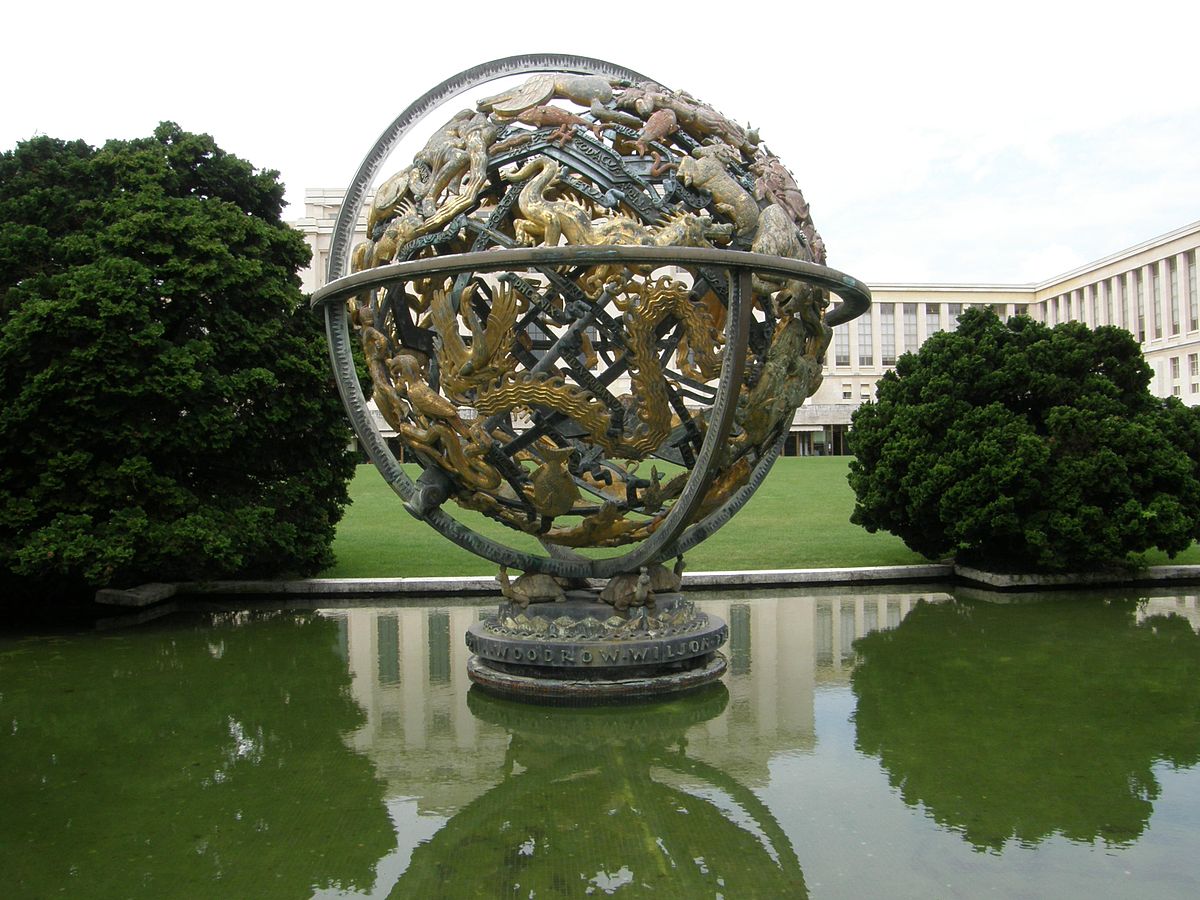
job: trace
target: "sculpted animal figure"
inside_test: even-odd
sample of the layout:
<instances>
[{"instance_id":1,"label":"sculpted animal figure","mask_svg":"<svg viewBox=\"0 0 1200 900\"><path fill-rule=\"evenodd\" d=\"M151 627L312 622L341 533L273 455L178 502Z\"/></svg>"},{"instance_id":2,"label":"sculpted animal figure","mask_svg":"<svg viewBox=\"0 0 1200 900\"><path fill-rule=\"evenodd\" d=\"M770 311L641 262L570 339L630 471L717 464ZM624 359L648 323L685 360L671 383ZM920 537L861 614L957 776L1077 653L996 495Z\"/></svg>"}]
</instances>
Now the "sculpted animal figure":
<instances>
[{"instance_id":1,"label":"sculpted animal figure","mask_svg":"<svg viewBox=\"0 0 1200 900\"><path fill-rule=\"evenodd\" d=\"M522 609L527 608L530 603L555 602L566 600L565 594L560 584L550 575L542 573L524 573L514 582L510 580L506 567L501 566L497 578L500 584L502 596L519 605Z\"/></svg>"},{"instance_id":2,"label":"sculpted animal figure","mask_svg":"<svg viewBox=\"0 0 1200 900\"><path fill-rule=\"evenodd\" d=\"M538 446L538 452L545 462L532 474L531 480L534 505L543 516L555 517L568 513L581 498L580 492L567 468L567 463L573 451L571 447L562 448L543 446Z\"/></svg>"},{"instance_id":3,"label":"sculpted animal figure","mask_svg":"<svg viewBox=\"0 0 1200 900\"><path fill-rule=\"evenodd\" d=\"M678 127L678 120L674 111L666 108L655 111L646 122L635 142L635 148L637 153L642 156L647 155L648 145L652 142L660 141L675 131Z\"/></svg>"},{"instance_id":4,"label":"sculpted animal figure","mask_svg":"<svg viewBox=\"0 0 1200 900\"><path fill-rule=\"evenodd\" d=\"M829 301L819 288L795 279L787 279L777 276L754 274L753 279L754 292L762 294L775 294L775 304L779 315L798 315L810 340L807 351L819 358L824 352L831 337L831 329L824 324L821 313ZM773 203L760 213L759 227L751 248L753 252L812 262L812 254L802 241L797 227L787 210Z\"/></svg>"},{"instance_id":5,"label":"sculpted animal figure","mask_svg":"<svg viewBox=\"0 0 1200 900\"><path fill-rule=\"evenodd\" d=\"M552 134L552 139L558 140L560 146L564 145L574 137L574 126L578 125L588 128L597 139L601 138L601 123L592 122L556 106L545 105L531 108L522 112L515 117L517 121L537 127L556 126L557 130Z\"/></svg>"},{"instance_id":6,"label":"sculpted animal figure","mask_svg":"<svg viewBox=\"0 0 1200 900\"><path fill-rule=\"evenodd\" d=\"M557 246L561 236L570 244L594 244L592 214L579 204L566 200L551 200L545 194L558 177L559 165L547 157L536 157L515 172L503 176L508 182L519 182L529 179L519 193L518 204L522 217L514 222L517 239L531 246L541 243L547 246Z\"/></svg>"},{"instance_id":7,"label":"sculpted animal figure","mask_svg":"<svg viewBox=\"0 0 1200 900\"><path fill-rule=\"evenodd\" d=\"M507 283L500 283L493 292L487 325L483 326L475 312L472 300L478 288L477 283L473 282L464 289L457 313L450 294L440 289L433 290L428 323L432 325L439 338L436 349L442 389L446 395L466 404L470 401L465 392L472 386L493 380L514 367L515 363L506 352L511 345L514 325L520 308L519 297ZM471 343L468 348L459 329L460 316L471 331Z\"/></svg>"},{"instance_id":8,"label":"sculpted animal figure","mask_svg":"<svg viewBox=\"0 0 1200 900\"><path fill-rule=\"evenodd\" d=\"M600 599L613 605L616 609L621 610L634 606L654 607L654 593L675 592L679 590L683 568L683 561L681 556L677 561L674 571L669 570L660 564L640 567L638 574L630 573L613 576L600 594Z\"/></svg>"},{"instance_id":9,"label":"sculpted animal figure","mask_svg":"<svg viewBox=\"0 0 1200 900\"><path fill-rule=\"evenodd\" d=\"M380 186L368 211L367 224L368 240L355 249L355 270L382 265L392 261L397 250L415 237L439 230L461 212L473 207L485 181L489 146L495 139L498 126L485 115L462 109L452 120L432 135L415 157L413 164L390 177ZM446 192L453 196L444 203L438 203ZM380 225L386 227L382 234L377 233Z\"/></svg>"},{"instance_id":10,"label":"sculpted animal figure","mask_svg":"<svg viewBox=\"0 0 1200 900\"><path fill-rule=\"evenodd\" d=\"M632 606L654 606L653 597L650 587L651 580L646 567L641 567L638 573L624 573L612 577L601 592L599 599L614 606L618 610L624 610Z\"/></svg>"},{"instance_id":11,"label":"sculpted animal figure","mask_svg":"<svg viewBox=\"0 0 1200 900\"><path fill-rule=\"evenodd\" d=\"M733 219L736 225L736 235L744 241L752 238L758 225L759 209L757 202L730 174L717 158L709 155L702 158L684 157L679 163L678 176L685 185L708 191L712 196L717 210Z\"/></svg>"},{"instance_id":12,"label":"sculpted animal figure","mask_svg":"<svg viewBox=\"0 0 1200 900\"><path fill-rule=\"evenodd\" d=\"M825 264L824 244L812 221L809 205L805 200L802 192L790 172L777 157L768 154L757 158L750 168L751 172L756 175L755 195L758 200L767 200L782 207L804 234L810 249L814 251L814 260L820 264Z\"/></svg>"},{"instance_id":13,"label":"sculpted animal figure","mask_svg":"<svg viewBox=\"0 0 1200 900\"><path fill-rule=\"evenodd\" d=\"M575 75L563 73L534 75L517 87L478 101L477 108L484 112L493 112L499 115L512 116L553 99L565 99L585 107L608 103L612 98L612 85L606 77L594 75Z\"/></svg>"},{"instance_id":14,"label":"sculpted animal figure","mask_svg":"<svg viewBox=\"0 0 1200 900\"><path fill-rule=\"evenodd\" d=\"M653 83L645 83L639 86L627 88L617 100L617 106L622 109L632 109L647 120L655 110L668 109L675 113L680 127L699 140L718 138L752 156L759 139L756 131L744 129L706 104L684 92L670 92Z\"/></svg>"},{"instance_id":15,"label":"sculpted animal figure","mask_svg":"<svg viewBox=\"0 0 1200 900\"><path fill-rule=\"evenodd\" d=\"M649 246L712 246L712 239L728 239L730 226L713 224L711 217L684 213L675 216L658 229L625 216L614 216L598 221L593 220L592 213L581 204L570 200L549 198L548 193L557 180L560 168L557 162L545 157L536 157L516 172L502 176L511 183L529 179L518 195L518 205L522 218L515 219L514 226L518 239L530 245L556 246L562 237L569 244L590 245L629 244Z\"/></svg>"}]
</instances>

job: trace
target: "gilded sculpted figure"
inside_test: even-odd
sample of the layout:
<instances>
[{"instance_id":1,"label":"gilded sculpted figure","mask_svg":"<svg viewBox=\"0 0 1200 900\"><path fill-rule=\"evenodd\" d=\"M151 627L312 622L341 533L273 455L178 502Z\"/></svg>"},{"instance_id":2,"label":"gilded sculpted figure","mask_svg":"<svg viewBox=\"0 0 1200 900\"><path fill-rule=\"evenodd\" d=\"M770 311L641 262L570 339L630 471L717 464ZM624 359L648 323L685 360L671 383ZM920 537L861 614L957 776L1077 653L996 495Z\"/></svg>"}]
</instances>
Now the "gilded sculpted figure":
<instances>
[{"instance_id":1,"label":"gilded sculpted figure","mask_svg":"<svg viewBox=\"0 0 1200 900\"><path fill-rule=\"evenodd\" d=\"M682 495L704 444L723 364L731 282L712 268L633 264L616 259L577 265L530 265L520 272L428 275L365 292L353 300L353 319L373 384L373 398L405 449L426 470L420 494L408 507L422 517L449 500L535 537L554 552L637 543L656 533ZM407 165L381 183L367 212L367 238L351 255L355 270L497 248L622 247L737 249L798 261L824 263L824 246L796 180L755 133L687 93L589 75L544 73L462 110L432 135ZM818 387L830 330L824 319L829 295L801 279L758 272L750 282L750 336L743 376L729 388L737 394L731 436L717 452L692 522L718 511L748 485L790 426L795 409ZM612 582L603 598L618 607L653 607L655 594L678 590L682 563L672 573L655 560ZM499 577L504 594L520 606L562 599L563 583L531 572L511 581L503 568Z\"/></svg>"}]
</instances>

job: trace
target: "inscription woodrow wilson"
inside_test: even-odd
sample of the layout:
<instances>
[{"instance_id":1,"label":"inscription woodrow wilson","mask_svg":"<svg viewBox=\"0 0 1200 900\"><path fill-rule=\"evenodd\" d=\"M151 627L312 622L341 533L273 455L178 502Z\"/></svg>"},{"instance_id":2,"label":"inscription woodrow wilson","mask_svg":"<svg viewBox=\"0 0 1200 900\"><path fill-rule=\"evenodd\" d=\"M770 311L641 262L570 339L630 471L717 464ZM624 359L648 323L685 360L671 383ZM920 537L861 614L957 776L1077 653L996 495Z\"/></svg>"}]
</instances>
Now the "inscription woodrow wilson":
<instances>
[{"instance_id":1,"label":"inscription woodrow wilson","mask_svg":"<svg viewBox=\"0 0 1200 900\"><path fill-rule=\"evenodd\" d=\"M696 98L613 64L577 56L515 56L477 66L439 85L402 113L371 150L347 192L333 238L326 285L312 299L325 311L331 355L343 399L363 447L412 515L499 567L500 609L468 633L471 678L484 689L522 697L650 695L695 687L722 674L725 624L698 611L680 595L684 554L743 507L777 458L797 407L817 389L832 328L863 313L871 300L860 281L825 266L826 249L799 186L761 136ZM388 154L419 119L459 94L515 73L527 79L459 111L401 169L385 173ZM361 348L371 379L372 400L421 477L409 479L373 421L353 368L352 341ZM478 512L539 542L545 554L522 551L477 533L450 514L454 507ZM367 239L351 247L353 228L366 204ZM367 188L386 174L368 203Z\"/></svg>"}]
</instances>

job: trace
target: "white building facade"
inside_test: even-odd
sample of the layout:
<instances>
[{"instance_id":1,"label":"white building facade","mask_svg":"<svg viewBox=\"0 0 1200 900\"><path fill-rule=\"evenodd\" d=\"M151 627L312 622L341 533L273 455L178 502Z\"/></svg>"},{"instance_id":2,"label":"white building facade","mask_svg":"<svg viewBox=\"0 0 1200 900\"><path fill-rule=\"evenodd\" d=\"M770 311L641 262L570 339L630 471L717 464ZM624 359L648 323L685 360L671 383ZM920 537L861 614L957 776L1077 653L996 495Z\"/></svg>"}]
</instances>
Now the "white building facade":
<instances>
[{"instance_id":1,"label":"white building facade","mask_svg":"<svg viewBox=\"0 0 1200 900\"><path fill-rule=\"evenodd\" d=\"M962 311L973 306L991 306L1003 319L1020 313L1051 326L1071 319L1091 326L1114 325L1125 328L1137 338L1154 373L1151 389L1158 397L1175 396L1191 407L1200 403L1200 294L1197 287L1197 267L1200 262L1200 220L1046 281L1029 285L969 284L872 284L873 304L867 315L837 329L827 355L822 386L796 413L785 455L848 454L846 436L854 409L874 398L875 384L903 353L917 350L932 333L955 328ZM333 229L343 196L342 189L309 189L305 196L305 218L290 223L304 234L313 252L312 265L302 274L304 291L312 292L324 284ZM365 238L365 211L358 225Z\"/></svg>"}]
</instances>

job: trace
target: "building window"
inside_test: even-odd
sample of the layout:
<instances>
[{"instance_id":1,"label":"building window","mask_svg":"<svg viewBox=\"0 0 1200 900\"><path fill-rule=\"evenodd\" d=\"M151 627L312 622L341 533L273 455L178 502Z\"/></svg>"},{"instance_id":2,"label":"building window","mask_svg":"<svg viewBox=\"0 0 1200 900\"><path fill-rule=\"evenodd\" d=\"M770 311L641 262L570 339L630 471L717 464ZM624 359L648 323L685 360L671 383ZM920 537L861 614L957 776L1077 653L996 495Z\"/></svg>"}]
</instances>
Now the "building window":
<instances>
[{"instance_id":1,"label":"building window","mask_svg":"<svg viewBox=\"0 0 1200 900\"><path fill-rule=\"evenodd\" d=\"M918 345L918 318L917 303L905 303L903 307L903 352L915 352Z\"/></svg>"},{"instance_id":2,"label":"building window","mask_svg":"<svg viewBox=\"0 0 1200 900\"><path fill-rule=\"evenodd\" d=\"M1135 299L1137 310L1137 336L1139 343L1144 343L1146 339L1145 318L1145 295L1144 280L1142 271L1140 268L1134 271L1134 287Z\"/></svg>"},{"instance_id":3,"label":"building window","mask_svg":"<svg viewBox=\"0 0 1200 900\"><path fill-rule=\"evenodd\" d=\"M873 366L873 309L869 308L858 318L858 366Z\"/></svg>"},{"instance_id":4,"label":"building window","mask_svg":"<svg viewBox=\"0 0 1200 900\"><path fill-rule=\"evenodd\" d=\"M1162 339L1162 298L1159 266L1156 262L1150 265L1152 308L1152 320L1154 339Z\"/></svg>"},{"instance_id":5,"label":"building window","mask_svg":"<svg viewBox=\"0 0 1200 900\"><path fill-rule=\"evenodd\" d=\"M963 307L962 304L947 304L947 311L948 317L947 326L948 330L953 331L957 329L958 325L958 320L962 312Z\"/></svg>"},{"instance_id":6,"label":"building window","mask_svg":"<svg viewBox=\"0 0 1200 900\"><path fill-rule=\"evenodd\" d=\"M843 382L842 387L842 399L847 401L852 400L853 396L852 391L852 384L848 382Z\"/></svg>"},{"instance_id":7,"label":"building window","mask_svg":"<svg viewBox=\"0 0 1200 900\"><path fill-rule=\"evenodd\" d=\"M429 613L427 639L429 680L431 684L448 683L451 678L451 650L449 614L440 610Z\"/></svg>"},{"instance_id":8,"label":"building window","mask_svg":"<svg viewBox=\"0 0 1200 900\"><path fill-rule=\"evenodd\" d=\"M1125 306L1124 276L1118 276L1112 280L1109 293L1116 308L1117 316L1116 324L1124 328L1128 328L1128 318Z\"/></svg>"},{"instance_id":9,"label":"building window","mask_svg":"<svg viewBox=\"0 0 1200 900\"><path fill-rule=\"evenodd\" d=\"M1193 353L1188 355L1189 365L1189 373L1192 378L1200 377L1200 353Z\"/></svg>"},{"instance_id":10,"label":"building window","mask_svg":"<svg viewBox=\"0 0 1200 900\"><path fill-rule=\"evenodd\" d=\"M1089 285L1082 290L1082 295L1080 314L1080 319L1091 327L1095 327L1097 323L1096 312L1095 291L1093 286Z\"/></svg>"},{"instance_id":11,"label":"building window","mask_svg":"<svg viewBox=\"0 0 1200 900\"><path fill-rule=\"evenodd\" d=\"M1002 322L1006 321L1006 304L1000 303L990 305L993 311Z\"/></svg>"},{"instance_id":12,"label":"building window","mask_svg":"<svg viewBox=\"0 0 1200 900\"><path fill-rule=\"evenodd\" d=\"M1171 357L1169 361L1170 375L1172 381L1178 381L1180 377L1180 357Z\"/></svg>"},{"instance_id":13,"label":"building window","mask_svg":"<svg viewBox=\"0 0 1200 900\"><path fill-rule=\"evenodd\" d=\"M941 305L936 303L926 303L926 332L928 337L942 330L941 327Z\"/></svg>"},{"instance_id":14,"label":"building window","mask_svg":"<svg viewBox=\"0 0 1200 900\"><path fill-rule=\"evenodd\" d=\"M1110 325L1114 324L1111 292L1109 291L1107 282L1099 282L1095 287L1097 295L1097 304L1099 309L1103 311L1103 324Z\"/></svg>"},{"instance_id":15,"label":"building window","mask_svg":"<svg viewBox=\"0 0 1200 900\"><path fill-rule=\"evenodd\" d=\"M835 366L850 366L850 359L849 328L844 326L835 329Z\"/></svg>"},{"instance_id":16,"label":"building window","mask_svg":"<svg viewBox=\"0 0 1200 900\"><path fill-rule=\"evenodd\" d=\"M1171 321L1171 334L1177 336L1180 332L1180 323L1181 319L1179 301L1179 276L1176 258L1172 257L1168 260L1170 313Z\"/></svg>"},{"instance_id":17,"label":"building window","mask_svg":"<svg viewBox=\"0 0 1200 900\"><path fill-rule=\"evenodd\" d=\"M378 678L381 685L400 684L399 623L397 615L379 615L376 621L378 656Z\"/></svg>"},{"instance_id":18,"label":"building window","mask_svg":"<svg viewBox=\"0 0 1200 900\"><path fill-rule=\"evenodd\" d=\"M889 303L882 303L878 304L880 323L881 355L881 364L885 366L894 366L896 361L895 338L895 304Z\"/></svg>"},{"instance_id":19,"label":"building window","mask_svg":"<svg viewBox=\"0 0 1200 900\"><path fill-rule=\"evenodd\" d=\"M1197 291L1196 250L1191 250L1185 258L1188 272L1189 308L1189 330L1196 331L1200 326L1200 296Z\"/></svg>"}]
</instances>

